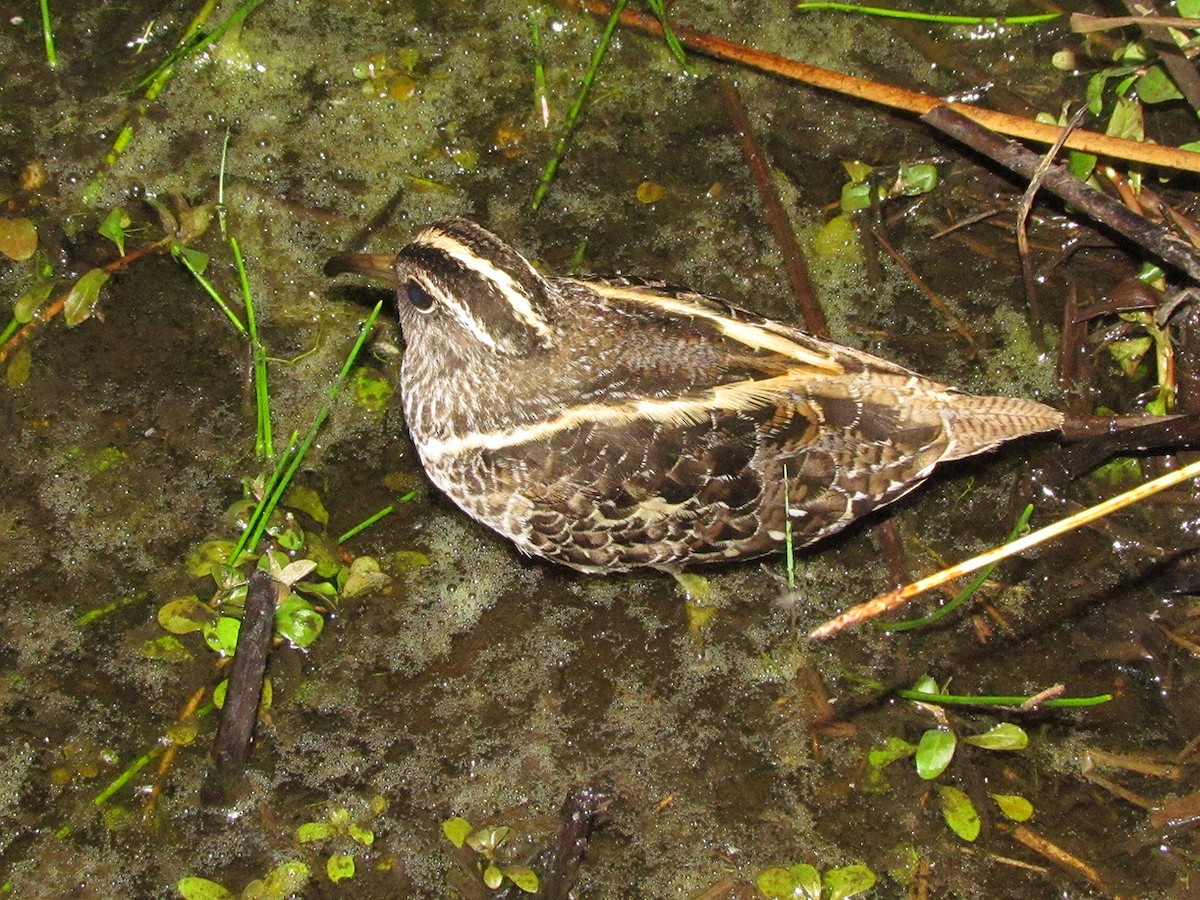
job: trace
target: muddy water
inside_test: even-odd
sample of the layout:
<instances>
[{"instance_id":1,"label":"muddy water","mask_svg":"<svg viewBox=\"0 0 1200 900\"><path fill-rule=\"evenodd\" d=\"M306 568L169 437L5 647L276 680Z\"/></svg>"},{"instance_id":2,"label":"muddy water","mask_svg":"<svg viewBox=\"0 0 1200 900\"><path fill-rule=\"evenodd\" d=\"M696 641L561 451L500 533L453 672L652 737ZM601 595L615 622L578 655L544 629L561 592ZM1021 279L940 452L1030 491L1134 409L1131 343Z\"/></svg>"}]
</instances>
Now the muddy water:
<instances>
[{"instance_id":1,"label":"muddy water","mask_svg":"<svg viewBox=\"0 0 1200 900\"><path fill-rule=\"evenodd\" d=\"M0 684L0 882L12 896L172 896L181 877L208 877L235 891L289 860L311 868L303 896L490 896L441 831L449 816L512 828L498 859L525 863L558 832L558 810L571 785L588 785L612 798L579 873L578 897L754 896L753 879L772 865L871 866L880 896L899 896L926 878L933 896L1088 896L1104 890L1022 845L988 794L1022 794L1037 811L1027 827L1092 865L1113 894L1178 896L1196 850L1192 833L1148 826L1147 811L1082 777L1089 750L1173 759L1197 732L1195 662L1159 629L1184 623L1190 603L1147 575L1161 553L1192 541L1196 507L1182 494L999 570L971 612L932 632L889 636L874 628L814 647L802 635L828 616L889 586L878 535L863 526L800 556L792 605L780 603L780 560L711 572L719 613L698 638L676 586L663 577L586 578L533 563L471 524L428 488L341 549L379 559L389 582L328 611L324 633L306 652L281 645L271 658L272 706L261 722L243 793L223 807L200 801L213 715L160 775L162 741L190 697L222 677L198 634L181 636L185 658L155 659L159 607L179 595L212 595L212 580L190 575L184 562L201 542L237 535L227 510L269 463L256 459L246 343L181 267L160 254L131 265L103 289L100 318L35 335L28 380L3 389L0 453ZM969 341L885 258L877 271L855 246L810 262L834 336L969 389L1038 397L1066 408L1136 410L1147 380L1116 378L1103 363L1066 394L1055 380L1056 327L1030 327L1007 223L931 240L945 224L1011 201L1011 189L900 117L696 59L683 69L658 42L626 33L613 46L585 119L541 211L528 204L601 27L583 15L524 3L264 3L200 58L183 63L88 207L82 194L130 108L130 86L173 45L192 10L54 4L61 70L48 73L33 12L0 27L0 193L39 226L40 256L0 267L4 295L15 300L48 264L63 284L117 255L94 227L114 205L130 211L132 248L162 235L153 206L215 202L224 136L230 134L223 199L229 228L242 244L268 353L276 440L308 426L378 291L326 282L320 268L332 251L394 249L422 224L450 213L475 216L553 271L627 271L689 284L783 319L797 316L717 88L718 75L738 83L804 243L810 243L845 180L844 157L888 164L937 156L947 161L935 195L886 207L889 237L963 322ZM947 471L892 513L914 575L1002 540L1025 501L1037 502L1037 525L1121 486L1104 480L1059 484L1053 445L1035 441ZM938 93L978 88L873 21L710 2L679 11L692 24L818 64ZM395 403L380 413L343 396L297 479L323 499L328 525L297 514L303 528L333 537L423 482ZM887 770L887 788L869 781L865 754L894 736L915 743L935 717L885 693L927 674L963 693L1027 694L1062 681L1073 696L1114 693L1110 705L1078 712L949 713L948 725L963 736L1015 719L1031 736L1027 750L1000 753L967 746L932 785L901 761ZM1075 43L1058 25L997 34L939 31L939 42L985 69L1000 67L1034 107L1051 110L1083 88L1045 63L1051 51ZM1089 251L1048 272L1041 294L1058 322L1068 283L1089 301L1132 269L1115 251ZM982 836L968 845L942 823L937 788L962 788L983 816ZM1175 779L1106 769L1107 776L1152 803L1196 788L1188 768ZM194 245L212 256L208 275L227 298L239 295L229 250L215 223ZM361 362L394 383L400 336L385 320ZM373 840L342 830L302 844L298 827L337 819L342 808ZM1052 215L1034 225L1043 263L1072 230ZM544 63L551 128L543 126L532 85L535 59ZM325 864L336 853L356 858L354 878L332 885ZM32 161L45 167L47 183L22 195L16 179ZM94 798L146 753L154 758L100 804ZM643 181L664 189L656 203L638 199ZM531 46L530 21L541 25L541 54Z\"/></svg>"}]
</instances>

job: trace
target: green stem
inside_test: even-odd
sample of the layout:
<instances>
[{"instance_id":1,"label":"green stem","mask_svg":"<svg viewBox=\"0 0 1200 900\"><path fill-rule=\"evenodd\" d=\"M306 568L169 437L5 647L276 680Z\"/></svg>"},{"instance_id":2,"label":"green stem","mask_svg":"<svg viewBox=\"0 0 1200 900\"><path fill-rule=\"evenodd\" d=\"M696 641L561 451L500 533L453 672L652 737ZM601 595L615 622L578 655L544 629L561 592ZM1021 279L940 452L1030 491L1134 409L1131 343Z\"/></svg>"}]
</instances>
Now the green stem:
<instances>
[{"instance_id":1,"label":"green stem","mask_svg":"<svg viewBox=\"0 0 1200 900\"><path fill-rule=\"evenodd\" d=\"M617 0L583 78L580 90L567 116L563 131L557 142L552 156L543 171L530 208L535 211L539 208L549 189L575 129L600 66L618 24L620 16L628 0Z\"/></svg>"},{"instance_id":2,"label":"green stem","mask_svg":"<svg viewBox=\"0 0 1200 900\"><path fill-rule=\"evenodd\" d=\"M948 615L964 603L985 583L997 566L998 562L982 568L968 585L946 604L923 617L891 623L879 623L880 627L890 632L897 632L911 630L935 623ZM1009 535L1005 543L1011 543L1026 531L1034 509L1033 505L1029 504L1025 507Z\"/></svg>"},{"instance_id":3,"label":"green stem","mask_svg":"<svg viewBox=\"0 0 1200 900\"><path fill-rule=\"evenodd\" d=\"M239 277L247 319L247 329L252 347L254 382L257 417L256 434L256 455L263 460L274 455L268 385L266 352L260 340L257 328L257 316L240 246L236 238L231 235L229 239Z\"/></svg>"},{"instance_id":4,"label":"green stem","mask_svg":"<svg viewBox=\"0 0 1200 900\"><path fill-rule=\"evenodd\" d=\"M51 18L48 0L39 0L42 29L45 46L47 62L51 69L57 68L58 60L55 48Z\"/></svg>"},{"instance_id":5,"label":"green stem","mask_svg":"<svg viewBox=\"0 0 1200 900\"><path fill-rule=\"evenodd\" d=\"M390 504L353 527L337 538L336 543L342 544L383 518L395 511L395 505ZM402 496L398 502L405 502L415 496L417 491L413 490Z\"/></svg>"},{"instance_id":6,"label":"green stem","mask_svg":"<svg viewBox=\"0 0 1200 900\"><path fill-rule=\"evenodd\" d=\"M882 17L948 24L983 25L1024 25L1049 21L1060 17L1062 13L1049 13L1007 17L983 16L945 15L866 6L828 0L812 0L812 2L802 2L796 5L798 10L827 9Z\"/></svg>"},{"instance_id":7,"label":"green stem","mask_svg":"<svg viewBox=\"0 0 1200 900\"><path fill-rule=\"evenodd\" d=\"M362 325L360 332L338 375L328 390L326 402L322 406L301 443L295 446L295 433L289 441L288 451L281 458L264 489L263 499L253 513L246 529L230 557L235 562L243 550L255 548L275 507L283 496L326 419L347 378L352 365L371 330L383 306L383 301L379 301Z\"/></svg>"},{"instance_id":8,"label":"green stem","mask_svg":"<svg viewBox=\"0 0 1200 900\"><path fill-rule=\"evenodd\" d=\"M237 315L221 296L216 288L193 263L187 252L182 252L187 248L180 248L180 252L174 254L175 256L216 304L231 322L239 333L244 336L248 336L246 327ZM0 344L4 338L0 336Z\"/></svg>"},{"instance_id":9,"label":"green stem","mask_svg":"<svg viewBox=\"0 0 1200 900\"><path fill-rule=\"evenodd\" d=\"M1032 698L1020 696L986 695L963 695L937 694L905 689L895 691L896 696L917 702L944 705L1022 706ZM1042 701L1038 707L1084 707L1098 705L1112 700L1111 693L1083 698L1056 698Z\"/></svg>"}]
</instances>

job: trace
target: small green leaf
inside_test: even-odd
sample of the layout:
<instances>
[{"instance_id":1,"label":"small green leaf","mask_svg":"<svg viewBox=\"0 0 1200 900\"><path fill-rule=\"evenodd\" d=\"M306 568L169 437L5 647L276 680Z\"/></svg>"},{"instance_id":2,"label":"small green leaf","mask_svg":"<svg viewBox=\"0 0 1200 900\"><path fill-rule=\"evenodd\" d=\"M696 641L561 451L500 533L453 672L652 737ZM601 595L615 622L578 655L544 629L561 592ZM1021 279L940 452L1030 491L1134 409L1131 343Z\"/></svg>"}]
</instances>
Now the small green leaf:
<instances>
[{"instance_id":1,"label":"small green leaf","mask_svg":"<svg viewBox=\"0 0 1200 900\"><path fill-rule=\"evenodd\" d=\"M373 844L374 838L374 831L355 823L350 823L347 829L349 836L355 841L365 846L369 846Z\"/></svg>"},{"instance_id":2,"label":"small green leaf","mask_svg":"<svg viewBox=\"0 0 1200 900\"><path fill-rule=\"evenodd\" d=\"M1105 85L1109 77L1109 70L1103 70L1090 77L1086 87L1085 96L1090 114L1099 115L1103 108L1103 94Z\"/></svg>"},{"instance_id":3,"label":"small green leaf","mask_svg":"<svg viewBox=\"0 0 1200 900\"><path fill-rule=\"evenodd\" d=\"M31 321L39 308L49 299L54 287L54 281L48 278L38 282L15 301L12 316L20 324L24 325Z\"/></svg>"},{"instance_id":4,"label":"small green leaf","mask_svg":"<svg viewBox=\"0 0 1200 900\"><path fill-rule=\"evenodd\" d=\"M369 556L359 556L352 562L342 589L342 597L349 599L380 590L392 581L391 577L381 571L378 561Z\"/></svg>"},{"instance_id":5,"label":"small green leaf","mask_svg":"<svg viewBox=\"0 0 1200 900\"><path fill-rule=\"evenodd\" d=\"M471 834L467 839L467 845L478 852L490 857L496 850L506 840L510 830L509 826L492 826L490 827L482 827Z\"/></svg>"},{"instance_id":6,"label":"small green leaf","mask_svg":"<svg viewBox=\"0 0 1200 900\"><path fill-rule=\"evenodd\" d=\"M931 164L917 164L902 166L899 171L899 177L894 193L905 196L914 196L932 192L938 185L939 177L937 167Z\"/></svg>"},{"instance_id":7,"label":"small green leaf","mask_svg":"<svg viewBox=\"0 0 1200 900\"><path fill-rule=\"evenodd\" d=\"M131 217L120 207L112 209L97 229L99 234L113 242L116 246L121 257L125 256L125 230L131 225Z\"/></svg>"},{"instance_id":8,"label":"small green leaf","mask_svg":"<svg viewBox=\"0 0 1200 900\"><path fill-rule=\"evenodd\" d=\"M326 822L307 822L298 827L296 833L297 840L302 843L307 843L324 840L332 836L335 832L334 826Z\"/></svg>"},{"instance_id":9,"label":"small green leaf","mask_svg":"<svg viewBox=\"0 0 1200 900\"><path fill-rule=\"evenodd\" d=\"M1136 141L1144 141L1143 107L1138 101L1124 97L1118 97L1111 116L1105 130L1108 135Z\"/></svg>"},{"instance_id":10,"label":"small green leaf","mask_svg":"<svg viewBox=\"0 0 1200 900\"><path fill-rule=\"evenodd\" d=\"M1024 749L1028 744L1028 734L1018 726L1012 723L1000 723L982 734L965 737L964 742L972 745L991 750L1005 750L1009 751Z\"/></svg>"},{"instance_id":11,"label":"small green leaf","mask_svg":"<svg viewBox=\"0 0 1200 900\"><path fill-rule=\"evenodd\" d=\"M828 900L846 900L871 889L876 882L876 874L865 865L857 864L844 867L827 870L823 878Z\"/></svg>"},{"instance_id":12,"label":"small green leaf","mask_svg":"<svg viewBox=\"0 0 1200 900\"><path fill-rule=\"evenodd\" d=\"M1153 343L1151 337L1141 337L1112 342L1107 345L1110 354L1127 378L1132 378L1136 376L1140 365L1147 352L1152 348Z\"/></svg>"},{"instance_id":13,"label":"small green leaf","mask_svg":"<svg viewBox=\"0 0 1200 900\"><path fill-rule=\"evenodd\" d=\"M346 854L332 854L327 861L326 870L331 882L335 883L351 878L355 875L356 869L354 857Z\"/></svg>"},{"instance_id":14,"label":"small green leaf","mask_svg":"<svg viewBox=\"0 0 1200 900\"><path fill-rule=\"evenodd\" d=\"M948 826L961 838L966 841L974 841L980 833L981 825L979 816L968 795L958 788L942 785L938 791L943 816Z\"/></svg>"},{"instance_id":15,"label":"small green leaf","mask_svg":"<svg viewBox=\"0 0 1200 900\"><path fill-rule=\"evenodd\" d=\"M943 728L934 728L926 731L920 739L915 757L916 770L922 779L931 780L942 774L951 762L956 748L956 738L953 732Z\"/></svg>"},{"instance_id":16,"label":"small green leaf","mask_svg":"<svg viewBox=\"0 0 1200 900\"><path fill-rule=\"evenodd\" d=\"M818 900L821 892L821 874L815 867L805 863L801 863L785 868L770 868L761 873L756 880L756 885L760 892L770 900Z\"/></svg>"},{"instance_id":17,"label":"small green leaf","mask_svg":"<svg viewBox=\"0 0 1200 900\"><path fill-rule=\"evenodd\" d=\"M282 500L283 505L291 509L304 513L323 527L328 525L329 515L317 491L304 485L293 485L287 492Z\"/></svg>"},{"instance_id":18,"label":"small green leaf","mask_svg":"<svg viewBox=\"0 0 1200 900\"><path fill-rule=\"evenodd\" d=\"M514 865L500 866L502 874L506 877L524 893L535 894L539 889L539 879L532 869L522 866Z\"/></svg>"},{"instance_id":19,"label":"small green leaf","mask_svg":"<svg viewBox=\"0 0 1200 900\"><path fill-rule=\"evenodd\" d=\"M940 693L940 689L936 682L931 676L926 675L919 678L911 689L911 691L928 694L935 694Z\"/></svg>"},{"instance_id":20,"label":"small green leaf","mask_svg":"<svg viewBox=\"0 0 1200 900\"><path fill-rule=\"evenodd\" d=\"M223 656L231 656L235 654L238 636L240 629L240 620L226 616L220 616L214 624L204 626L202 630L205 641L211 649Z\"/></svg>"},{"instance_id":21,"label":"small green leaf","mask_svg":"<svg viewBox=\"0 0 1200 900\"><path fill-rule=\"evenodd\" d=\"M275 630L294 646L302 649L310 646L321 635L325 623L324 619L308 600L293 594L281 603L275 614Z\"/></svg>"},{"instance_id":22,"label":"small green leaf","mask_svg":"<svg viewBox=\"0 0 1200 900\"><path fill-rule=\"evenodd\" d=\"M1025 822L1032 817L1034 810L1032 803L1020 795L990 793L990 795L997 804L1005 817L1014 822Z\"/></svg>"},{"instance_id":23,"label":"small green leaf","mask_svg":"<svg viewBox=\"0 0 1200 900\"><path fill-rule=\"evenodd\" d=\"M484 870L482 875L484 883L489 889L496 890L502 885L504 876L502 871L493 863L489 863Z\"/></svg>"},{"instance_id":24,"label":"small green leaf","mask_svg":"<svg viewBox=\"0 0 1200 900\"><path fill-rule=\"evenodd\" d=\"M1153 104L1173 100L1182 99L1183 96L1172 81L1161 67L1156 65L1146 70L1136 81L1136 88L1138 96L1144 103Z\"/></svg>"},{"instance_id":25,"label":"small green leaf","mask_svg":"<svg viewBox=\"0 0 1200 900\"><path fill-rule=\"evenodd\" d=\"M200 630L215 623L217 616L216 611L193 595L173 599L160 607L157 614L158 623L165 630L172 634L181 635Z\"/></svg>"},{"instance_id":26,"label":"small green leaf","mask_svg":"<svg viewBox=\"0 0 1200 900\"><path fill-rule=\"evenodd\" d=\"M22 345L12 358L5 372L6 382L10 389L16 389L24 385L28 380L32 372L32 353L29 345Z\"/></svg>"},{"instance_id":27,"label":"small green leaf","mask_svg":"<svg viewBox=\"0 0 1200 900\"><path fill-rule=\"evenodd\" d=\"M442 830L447 839L457 848L463 847L465 841L472 831L472 825L464 818L456 816L446 820L442 824Z\"/></svg>"},{"instance_id":28,"label":"small green leaf","mask_svg":"<svg viewBox=\"0 0 1200 900\"><path fill-rule=\"evenodd\" d=\"M1200 0L1176 0L1176 11L1180 17L1193 18L1200 17Z\"/></svg>"},{"instance_id":29,"label":"small green leaf","mask_svg":"<svg viewBox=\"0 0 1200 900\"><path fill-rule=\"evenodd\" d=\"M142 658L174 663L186 662L192 659L192 654L175 636L167 634L155 639L144 641L139 648Z\"/></svg>"},{"instance_id":30,"label":"small green leaf","mask_svg":"<svg viewBox=\"0 0 1200 900\"><path fill-rule=\"evenodd\" d=\"M265 887L268 892L265 896L276 900L289 897L299 892L309 880L310 872L308 865L298 860L292 860L284 863L267 873L264 879Z\"/></svg>"},{"instance_id":31,"label":"small green leaf","mask_svg":"<svg viewBox=\"0 0 1200 900\"><path fill-rule=\"evenodd\" d=\"M1095 155L1076 150L1071 150L1068 155L1068 169L1071 175L1080 181L1085 181L1091 177L1099 158Z\"/></svg>"},{"instance_id":32,"label":"small green leaf","mask_svg":"<svg viewBox=\"0 0 1200 900\"><path fill-rule=\"evenodd\" d=\"M177 889L184 900L231 900L235 896L227 889L218 883L200 877L183 877L177 884Z\"/></svg>"},{"instance_id":33,"label":"small green leaf","mask_svg":"<svg viewBox=\"0 0 1200 900\"><path fill-rule=\"evenodd\" d=\"M171 255L179 260L188 268L199 274L204 274L210 259L208 254L188 247L175 241L171 246Z\"/></svg>"},{"instance_id":34,"label":"small green leaf","mask_svg":"<svg viewBox=\"0 0 1200 900\"><path fill-rule=\"evenodd\" d=\"M234 542L225 540L215 540L202 543L189 554L185 562L187 573L195 577L202 577L212 574L215 565L228 565L233 551L236 546Z\"/></svg>"},{"instance_id":35,"label":"small green leaf","mask_svg":"<svg viewBox=\"0 0 1200 900\"><path fill-rule=\"evenodd\" d=\"M198 727L193 719L188 721L174 723L168 726L166 730L166 736L172 743L178 746L188 746L194 742L198 734Z\"/></svg>"},{"instance_id":36,"label":"small green leaf","mask_svg":"<svg viewBox=\"0 0 1200 900\"><path fill-rule=\"evenodd\" d=\"M37 228L34 222L27 218L2 216L0 220L0 254L17 261L27 260L36 252L38 244Z\"/></svg>"},{"instance_id":37,"label":"small green leaf","mask_svg":"<svg viewBox=\"0 0 1200 900\"><path fill-rule=\"evenodd\" d=\"M403 550L394 552L392 556L394 569L399 573L407 573L429 565L431 561L427 555L418 551L410 551Z\"/></svg>"},{"instance_id":38,"label":"small green leaf","mask_svg":"<svg viewBox=\"0 0 1200 900\"><path fill-rule=\"evenodd\" d=\"M871 196L874 187L867 183L847 183L842 186L840 205L841 210L844 214L871 207Z\"/></svg>"},{"instance_id":39,"label":"small green leaf","mask_svg":"<svg viewBox=\"0 0 1200 900\"><path fill-rule=\"evenodd\" d=\"M94 268L79 278L70 290L66 299L64 309L64 321L68 327L74 327L91 317L98 302L100 290L110 278L110 273L101 268Z\"/></svg>"},{"instance_id":40,"label":"small green leaf","mask_svg":"<svg viewBox=\"0 0 1200 900\"><path fill-rule=\"evenodd\" d=\"M882 768L896 761L912 755L918 750L916 746L898 737L892 736L886 739L883 746L868 751L868 764L873 768Z\"/></svg>"}]
</instances>

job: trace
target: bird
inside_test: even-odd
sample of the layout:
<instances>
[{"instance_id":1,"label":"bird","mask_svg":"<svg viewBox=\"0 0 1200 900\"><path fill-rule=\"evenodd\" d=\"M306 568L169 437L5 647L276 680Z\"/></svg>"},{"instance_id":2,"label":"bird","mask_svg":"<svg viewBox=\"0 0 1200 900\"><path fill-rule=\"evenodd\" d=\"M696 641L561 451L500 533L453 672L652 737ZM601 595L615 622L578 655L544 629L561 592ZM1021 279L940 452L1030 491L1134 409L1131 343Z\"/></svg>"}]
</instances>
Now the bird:
<instances>
[{"instance_id":1,"label":"bird","mask_svg":"<svg viewBox=\"0 0 1200 900\"><path fill-rule=\"evenodd\" d=\"M400 380L404 419L428 479L468 515L512 541L521 552L593 574L653 568L678 575L699 565L752 558L817 542L916 488L939 463L974 456L1015 438L1062 428L1063 413L1033 400L965 393L863 351L832 342L694 290L625 276L569 277L544 274L505 241L469 219L451 218L427 226L396 254L344 253L329 259L325 273L366 275L393 286L404 344Z\"/></svg>"}]
</instances>

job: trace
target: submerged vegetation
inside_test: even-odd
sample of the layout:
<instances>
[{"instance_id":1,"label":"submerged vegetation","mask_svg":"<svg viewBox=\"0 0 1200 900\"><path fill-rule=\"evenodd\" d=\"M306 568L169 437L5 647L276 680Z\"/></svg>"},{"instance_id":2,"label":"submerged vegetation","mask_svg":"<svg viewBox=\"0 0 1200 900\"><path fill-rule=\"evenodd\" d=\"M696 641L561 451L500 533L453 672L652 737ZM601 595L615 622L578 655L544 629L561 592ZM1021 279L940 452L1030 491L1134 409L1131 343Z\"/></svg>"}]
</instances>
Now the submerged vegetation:
<instances>
[{"instance_id":1,"label":"submerged vegetation","mask_svg":"<svg viewBox=\"0 0 1200 900\"><path fill-rule=\"evenodd\" d=\"M1196 441L1184 427L1138 443L1067 450L1025 448L947 473L887 518L785 561L785 585L753 565L714 572L679 605L670 578L581 579L530 563L438 502L405 441L393 389L397 336L380 295L327 287L321 263L340 248L394 250L417 226L450 213L477 216L556 272L618 269L703 288L782 319L829 322L831 335L972 390L1042 396L1074 414L1197 412L1194 272L1158 249L1198 254L1193 156L1200 145L1194 65L1199 6L1178 0L1175 19L1098 28L1094 21L918 13L935 36L843 4L803 3L804 12L668 9L659 1L555 5L398 3L374 10L250 1L184 13L61 7L0 32L0 57L13 61L4 93L0 287L11 302L0 338L6 384L0 543L8 634L0 642L6 771L0 785L0 892L54 895L82 883L103 896L490 896L596 894L724 898L1039 894L1171 896L1195 859L1197 661L1194 487L1187 484L1021 558L988 567L936 613L815 644L800 637L835 612L1170 469L1153 451ZM972 55L985 71L1003 62L1008 87L961 111L994 103L1011 132L1038 141L1088 110L1063 156L1069 171L1146 222L1146 240L1130 244L1066 205L1014 186L920 124L729 66L729 59L912 112L971 87ZM254 743L242 778L214 793L210 756L255 572L274 589ZM772 244L763 217L792 239Z\"/></svg>"}]
</instances>

